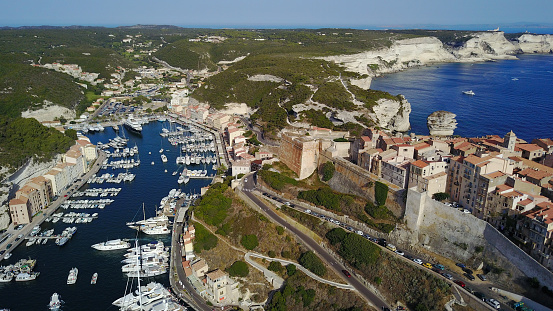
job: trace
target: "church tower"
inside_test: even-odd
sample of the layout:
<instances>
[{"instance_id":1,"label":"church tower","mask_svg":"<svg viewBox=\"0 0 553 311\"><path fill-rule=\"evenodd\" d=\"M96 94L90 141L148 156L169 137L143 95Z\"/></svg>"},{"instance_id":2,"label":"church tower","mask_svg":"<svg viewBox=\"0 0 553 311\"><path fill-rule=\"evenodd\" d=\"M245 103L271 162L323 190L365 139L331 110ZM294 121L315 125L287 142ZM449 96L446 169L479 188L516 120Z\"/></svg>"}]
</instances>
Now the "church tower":
<instances>
[{"instance_id":1,"label":"church tower","mask_svg":"<svg viewBox=\"0 0 553 311\"><path fill-rule=\"evenodd\" d=\"M515 148L516 138L516 136L512 130L504 136L504 140L503 147L507 148L509 151L513 152Z\"/></svg>"}]
</instances>

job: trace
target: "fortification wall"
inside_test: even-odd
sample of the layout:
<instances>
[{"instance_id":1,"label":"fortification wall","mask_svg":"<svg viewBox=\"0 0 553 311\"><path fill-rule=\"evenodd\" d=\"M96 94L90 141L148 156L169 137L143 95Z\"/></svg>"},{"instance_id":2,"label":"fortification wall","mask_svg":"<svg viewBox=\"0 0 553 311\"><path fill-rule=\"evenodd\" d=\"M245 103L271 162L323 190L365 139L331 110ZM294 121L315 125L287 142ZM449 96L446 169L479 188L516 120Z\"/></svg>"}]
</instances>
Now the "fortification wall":
<instances>
[{"instance_id":1,"label":"fortification wall","mask_svg":"<svg viewBox=\"0 0 553 311\"><path fill-rule=\"evenodd\" d=\"M425 247L434 252L455 260L461 260L467 262L473 262L484 259L489 262L493 262L510 272L513 277L520 277L525 276L538 278L541 284L553 289L553 273L541 265L530 256L515 245L507 238L486 222L477 218L470 214L465 214L456 209L432 199L424 193L419 193L413 189L408 190L405 218L405 223L408 229L412 234L409 242L412 246L416 245ZM476 247L483 247L483 252L480 254L476 251Z\"/></svg>"},{"instance_id":2,"label":"fortification wall","mask_svg":"<svg viewBox=\"0 0 553 311\"><path fill-rule=\"evenodd\" d=\"M333 177L328 183L331 188L336 191L356 195L362 197L373 202L375 201L374 184L375 181L383 182L389 186L388 195L386 202L386 206L396 217L401 218L405 211L405 207L402 203L405 189L401 189L381 179L360 167L342 158L333 158L323 153L319 157L319 167L328 161L333 162L335 166L335 172Z\"/></svg>"}]
</instances>

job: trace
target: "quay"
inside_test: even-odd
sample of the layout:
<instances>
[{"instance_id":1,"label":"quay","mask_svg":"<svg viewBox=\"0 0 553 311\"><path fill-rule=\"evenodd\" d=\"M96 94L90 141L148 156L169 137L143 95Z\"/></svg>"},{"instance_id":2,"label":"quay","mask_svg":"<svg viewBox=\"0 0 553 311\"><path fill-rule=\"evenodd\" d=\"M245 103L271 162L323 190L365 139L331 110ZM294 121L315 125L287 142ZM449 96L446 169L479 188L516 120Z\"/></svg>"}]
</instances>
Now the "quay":
<instances>
[{"instance_id":1,"label":"quay","mask_svg":"<svg viewBox=\"0 0 553 311\"><path fill-rule=\"evenodd\" d=\"M27 238L33 227L40 225L58 209L66 200L70 198L72 194L85 184L88 179L93 175L96 174L101 167L101 164L107 157L106 153L98 149L98 157L91 167L89 171L83 175L67 189L61 192L56 200L50 203L50 205L34 216L32 222L28 224L21 230L15 230L12 223L6 232L12 234L12 236L4 240L0 245L2 248L8 244L13 244L9 251L11 252L25 240L24 238L18 239L16 237L20 234ZM1 256L0 261L4 259ZM45 238L44 236L39 238Z\"/></svg>"}]
</instances>

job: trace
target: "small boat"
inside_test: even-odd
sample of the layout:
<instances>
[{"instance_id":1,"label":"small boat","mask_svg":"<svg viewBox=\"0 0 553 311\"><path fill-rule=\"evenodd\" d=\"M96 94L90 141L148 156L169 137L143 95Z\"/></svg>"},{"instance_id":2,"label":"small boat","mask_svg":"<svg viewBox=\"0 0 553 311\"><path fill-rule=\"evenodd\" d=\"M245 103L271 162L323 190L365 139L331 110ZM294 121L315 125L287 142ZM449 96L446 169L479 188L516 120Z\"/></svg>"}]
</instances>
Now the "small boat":
<instances>
[{"instance_id":1,"label":"small boat","mask_svg":"<svg viewBox=\"0 0 553 311\"><path fill-rule=\"evenodd\" d=\"M92 284L96 284L98 276L98 273L95 272L92 276L91 283Z\"/></svg>"},{"instance_id":2,"label":"small boat","mask_svg":"<svg viewBox=\"0 0 553 311\"><path fill-rule=\"evenodd\" d=\"M37 276L41 273L39 272L31 272L29 273L25 272L23 273L19 273L16 277L16 281L26 281L35 280Z\"/></svg>"},{"instance_id":3,"label":"small boat","mask_svg":"<svg viewBox=\"0 0 553 311\"><path fill-rule=\"evenodd\" d=\"M52 310L60 310L60 309L62 302L60 299L60 295L56 293L54 293L51 297L51 299L49 305L49 309Z\"/></svg>"},{"instance_id":4,"label":"small boat","mask_svg":"<svg viewBox=\"0 0 553 311\"><path fill-rule=\"evenodd\" d=\"M68 274L67 284L75 284L77 280L78 273L78 269L76 267L71 269L69 275Z\"/></svg>"},{"instance_id":5,"label":"small boat","mask_svg":"<svg viewBox=\"0 0 553 311\"><path fill-rule=\"evenodd\" d=\"M514 81L518 81L519 79L515 77L514 77L510 80Z\"/></svg>"},{"instance_id":6,"label":"small boat","mask_svg":"<svg viewBox=\"0 0 553 311\"><path fill-rule=\"evenodd\" d=\"M466 95L470 95L472 96L476 94L471 90L467 90L469 91L463 91L462 93Z\"/></svg>"},{"instance_id":7,"label":"small boat","mask_svg":"<svg viewBox=\"0 0 553 311\"><path fill-rule=\"evenodd\" d=\"M166 174L168 172L166 168L164 171Z\"/></svg>"},{"instance_id":8,"label":"small boat","mask_svg":"<svg viewBox=\"0 0 553 311\"><path fill-rule=\"evenodd\" d=\"M167 157L163 154L162 153L161 158L163 163L166 163L168 161Z\"/></svg>"},{"instance_id":9,"label":"small boat","mask_svg":"<svg viewBox=\"0 0 553 311\"><path fill-rule=\"evenodd\" d=\"M154 165L154 161L153 162L152 160L151 165Z\"/></svg>"},{"instance_id":10,"label":"small boat","mask_svg":"<svg viewBox=\"0 0 553 311\"><path fill-rule=\"evenodd\" d=\"M4 259L6 260L8 259L13 255L11 253L7 253L4 255Z\"/></svg>"}]
</instances>

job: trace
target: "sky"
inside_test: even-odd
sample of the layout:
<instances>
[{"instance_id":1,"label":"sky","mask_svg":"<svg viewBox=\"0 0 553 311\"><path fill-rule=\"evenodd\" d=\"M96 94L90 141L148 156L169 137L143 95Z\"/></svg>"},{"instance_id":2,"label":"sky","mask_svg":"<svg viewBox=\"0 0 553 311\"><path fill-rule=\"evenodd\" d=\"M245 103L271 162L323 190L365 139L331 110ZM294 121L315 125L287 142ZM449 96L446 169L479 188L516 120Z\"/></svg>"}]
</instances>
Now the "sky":
<instances>
[{"instance_id":1,"label":"sky","mask_svg":"<svg viewBox=\"0 0 553 311\"><path fill-rule=\"evenodd\" d=\"M264 0L136 0L0 0L0 26L38 26L42 25L61 26L77 25L88 26L105 26L109 27L142 24L173 25L187 27L233 28L295 28L299 27L312 28L328 27L351 28L393 28L409 26L414 27L425 25L505 25L511 23L552 23L553 1L549 0L391 0Z\"/></svg>"}]
</instances>

